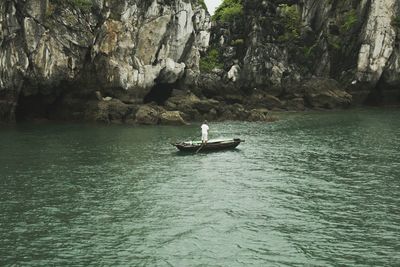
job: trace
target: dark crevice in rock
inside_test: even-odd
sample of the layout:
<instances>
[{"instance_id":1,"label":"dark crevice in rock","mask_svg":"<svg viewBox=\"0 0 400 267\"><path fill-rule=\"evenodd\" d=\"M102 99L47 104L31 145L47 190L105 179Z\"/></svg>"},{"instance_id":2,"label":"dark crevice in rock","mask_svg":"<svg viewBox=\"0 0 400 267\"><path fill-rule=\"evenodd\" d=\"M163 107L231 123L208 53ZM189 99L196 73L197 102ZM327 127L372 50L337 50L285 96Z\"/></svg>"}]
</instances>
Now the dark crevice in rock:
<instances>
[{"instance_id":1,"label":"dark crevice in rock","mask_svg":"<svg viewBox=\"0 0 400 267\"><path fill-rule=\"evenodd\" d=\"M167 42L168 44L168 39L172 38L171 37L171 35L173 24L172 26L172 21L171 19L167 25L167 30L164 34L162 38L160 44L159 42L158 48L156 52L154 60L152 63L153 66L157 65L159 62L159 55L162 50L164 47Z\"/></svg>"},{"instance_id":2,"label":"dark crevice in rock","mask_svg":"<svg viewBox=\"0 0 400 267\"><path fill-rule=\"evenodd\" d=\"M380 89L376 88L374 89L373 89L367 97L364 103L365 105L370 106L378 106L382 104L383 97L382 92Z\"/></svg>"},{"instance_id":3,"label":"dark crevice in rock","mask_svg":"<svg viewBox=\"0 0 400 267\"><path fill-rule=\"evenodd\" d=\"M376 86L370 90L370 92L366 98L364 102L365 105L370 106L379 106L383 104L384 96L383 88L385 87L385 83L383 79L383 77L382 75Z\"/></svg>"},{"instance_id":4,"label":"dark crevice in rock","mask_svg":"<svg viewBox=\"0 0 400 267\"><path fill-rule=\"evenodd\" d=\"M158 105L162 105L171 97L173 89L175 88L175 84L159 83L157 83L144 98L143 102L146 103L156 102Z\"/></svg>"},{"instance_id":5,"label":"dark crevice in rock","mask_svg":"<svg viewBox=\"0 0 400 267\"><path fill-rule=\"evenodd\" d=\"M88 107L87 103L91 100L96 98L94 93L91 94L87 91L83 91L79 85L80 84L73 84L65 81L57 87L50 90L53 93L47 94L42 91L50 91L45 88L39 89L35 94L26 95L26 91L22 91L19 96L15 112L16 122L38 120L70 120L77 121L84 120L83 116L84 112Z\"/></svg>"},{"instance_id":6,"label":"dark crevice in rock","mask_svg":"<svg viewBox=\"0 0 400 267\"><path fill-rule=\"evenodd\" d=\"M186 58L188 58L189 53L190 53L193 46L193 44L195 41L195 36L193 32L190 37L186 43L185 47L179 60L177 61L180 62L184 62Z\"/></svg>"},{"instance_id":7,"label":"dark crevice in rock","mask_svg":"<svg viewBox=\"0 0 400 267\"><path fill-rule=\"evenodd\" d=\"M20 95L15 113L17 122L34 120L39 119L49 119L49 115L54 111L53 103L54 100L47 96L43 95L39 93L39 94L28 96L22 94Z\"/></svg>"},{"instance_id":8,"label":"dark crevice in rock","mask_svg":"<svg viewBox=\"0 0 400 267\"><path fill-rule=\"evenodd\" d=\"M366 105L379 106L392 105L396 105L396 106L400 104L400 84L396 83L394 84L390 84L385 80L384 76L382 76L375 88L371 90L371 92L368 96L365 103Z\"/></svg>"}]
</instances>

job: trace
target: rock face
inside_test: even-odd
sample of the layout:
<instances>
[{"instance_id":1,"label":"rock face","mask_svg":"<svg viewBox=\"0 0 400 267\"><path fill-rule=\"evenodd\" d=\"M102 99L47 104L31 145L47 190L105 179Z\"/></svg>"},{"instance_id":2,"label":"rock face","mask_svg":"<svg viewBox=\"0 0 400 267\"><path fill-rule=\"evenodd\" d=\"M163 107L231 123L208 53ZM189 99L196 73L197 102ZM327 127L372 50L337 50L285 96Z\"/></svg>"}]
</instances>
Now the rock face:
<instances>
[{"instance_id":1,"label":"rock face","mask_svg":"<svg viewBox=\"0 0 400 267\"><path fill-rule=\"evenodd\" d=\"M218 50L219 61L222 65L216 78L210 80L210 76L215 75L215 70L211 73L202 73L199 83L205 93L229 102L231 97L224 88L229 88L232 94L241 95L244 102L259 103L255 106L262 107L290 109L319 108L323 107L330 108L361 104L400 103L400 2L396 0L353 1L349 0L336 0L326 1L304 0L277 1L269 0L237 0L242 6L242 14L226 19L218 19L212 30L210 46ZM283 104L273 100L271 96L278 98ZM335 86L332 79L338 82Z\"/></svg>"},{"instance_id":2,"label":"rock face","mask_svg":"<svg viewBox=\"0 0 400 267\"><path fill-rule=\"evenodd\" d=\"M207 49L209 38L210 17L197 0L188 1L184 0L80 0L34 0L12 1L6 0L0 2L0 121L12 121L19 117L23 119L27 114L19 108L23 102L29 102L33 105L40 105L33 98L45 98L48 105L43 108L45 113L54 113L54 106L64 106L76 113L84 114L86 110L80 106L71 106L72 102L63 100L69 98L78 99L82 102L92 100L95 91L99 91L105 95L122 99L127 99L131 102L142 102L144 97L155 87L161 84L165 87L180 82L187 72L196 76L198 72L199 52ZM36 108L32 107L25 112L30 112Z\"/></svg>"},{"instance_id":3,"label":"rock face","mask_svg":"<svg viewBox=\"0 0 400 267\"><path fill-rule=\"evenodd\" d=\"M346 107L350 106L353 97L344 90L340 88L339 84L335 80L319 79L312 79L304 84L304 89L305 97L310 106L314 108L325 108L329 109L337 107Z\"/></svg>"},{"instance_id":4,"label":"rock face","mask_svg":"<svg viewBox=\"0 0 400 267\"><path fill-rule=\"evenodd\" d=\"M161 113L160 118L160 120L161 124L170 125L187 125L188 123L184 121L184 120L181 115L181 112L177 111L168 111Z\"/></svg>"},{"instance_id":5,"label":"rock face","mask_svg":"<svg viewBox=\"0 0 400 267\"><path fill-rule=\"evenodd\" d=\"M340 108L358 104L400 104L400 2L396 0L333 0L327 1L305 0L232 0L236 7L219 16L213 26L201 0L4 0L0 2L0 121L14 121L40 118L74 120L89 120L109 123L184 124L185 120L220 119L233 119L259 121L272 120L268 110L304 110L310 108Z\"/></svg>"},{"instance_id":6,"label":"rock face","mask_svg":"<svg viewBox=\"0 0 400 267\"><path fill-rule=\"evenodd\" d=\"M136 122L140 124L149 125L155 125L159 123L159 111L155 108L151 106L145 105L141 107L140 107L137 113L136 114Z\"/></svg>"}]
</instances>

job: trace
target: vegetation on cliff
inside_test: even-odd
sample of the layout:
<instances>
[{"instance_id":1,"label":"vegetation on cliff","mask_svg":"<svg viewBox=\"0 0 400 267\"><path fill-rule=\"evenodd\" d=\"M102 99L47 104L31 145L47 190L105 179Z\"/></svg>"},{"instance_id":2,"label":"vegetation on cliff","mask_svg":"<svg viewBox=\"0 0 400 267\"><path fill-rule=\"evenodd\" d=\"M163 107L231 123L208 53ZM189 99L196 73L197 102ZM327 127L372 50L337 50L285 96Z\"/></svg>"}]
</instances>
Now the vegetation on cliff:
<instances>
[{"instance_id":1,"label":"vegetation on cliff","mask_svg":"<svg viewBox=\"0 0 400 267\"><path fill-rule=\"evenodd\" d=\"M278 39L281 41L293 41L298 40L300 36L301 26L301 14L299 10L296 5L292 5L282 4L279 7L281 14L281 24L284 30L282 34Z\"/></svg>"},{"instance_id":2,"label":"vegetation on cliff","mask_svg":"<svg viewBox=\"0 0 400 267\"><path fill-rule=\"evenodd\" d=\"M84 11L88 11L92 8L93 4L93 0L55 0L50 0L50 3L54 4L58 4L67 3L73 6L74 7Z\"/></svg>"},{"instance_id":3,"label":"vegetation on cliff","mask_svg":"<svg viewBox=\"0 0 400 267\"><path fill-rule=\"evenodd\" d=\"M218 50L215 48L213 48L209 50L205 56L201 58L200 63L200 70L203 72L208 73L212 71L213 69L217 68L221 68L224 66L223 65L220 61L220 56Z\"/></svg>"},{"instance_id":4,"label":"vegetation on cliff","mask_svg":"<svg viewBox=\"0 0 400 267\"><path fill-rule=\"evenodd\" d=\"M398 17L394 17L392 23L392 25L399 29L400 29L400 16Z\"/></svg>"},{"instance_id":5,"label":"vegetation on cliff","mask_svg":"<svg viewBox=\"0 0 400 267\"><path fill-rule=\"evenodd\" d=\"M198 2L203 9L208 10L207 6L204 1L205 0L199 0Z\"/></svg>"},{"instance_id":6,"label":"vegetation on cliff","mask_svg":"<svg viewBox=\"0 0 400 267\"><path fill-rule=\"evenodd\" d=\"M399 64L398 41L400 29L400 7L397 0L388 0L361 4L348 0L313 1L251 0L224 0L217 9L211 24L209 14L200 10L205 7L204 0L134 0L129 1L107 0L37 0L34 5L29 1L0 1L0 38L4 44L0 49L0 68L0 120L13 121L31 117L31 112L44 117L83 118L105 121L127 121L128 116L134 115L141 104L154 102L168 107L168 111L181 111L190 119L217 118L229 111L225 118L237 118L235 111L258 109L277 109L300 110L311 108L347 106L350 98L342 92L352 93L357 104L374 98L399 100ZM190 109L171 103L170 99L189 89L200 99ZM329 92L326 85L332 78L338 83ZM212 104L199 101L207 98L220 102ZM331 103L322 103L327 97ZM315 92L314 88L320 88L321 92ZM314 84L306 83L314 79Z\"/></svg>"},{"instance_id":7,"label":"vegetation on cliff","mask_svg":"<svg viewBox=\"0 0 400 267\"><path fill-rule=\"evenodd\" d=\"M216 9L215 13L212 18L215 21L226 22L230 22L241 17L243 14L243 7L242 0L224 0L220 6Z\"/></svg>"},{"instance_id":8,"label":"vegetation on cliff","mask_svg":"<svg viewBox=\"0 0 400 267\"><path fill-rule=\"evenodd\" d=\"M350 11L346 12L343 23L342 24L340 28L342 33L348 32L353 26L357 23L358 19L357 13L355 9L351 9Z\"/></svg>"}]
</instances>

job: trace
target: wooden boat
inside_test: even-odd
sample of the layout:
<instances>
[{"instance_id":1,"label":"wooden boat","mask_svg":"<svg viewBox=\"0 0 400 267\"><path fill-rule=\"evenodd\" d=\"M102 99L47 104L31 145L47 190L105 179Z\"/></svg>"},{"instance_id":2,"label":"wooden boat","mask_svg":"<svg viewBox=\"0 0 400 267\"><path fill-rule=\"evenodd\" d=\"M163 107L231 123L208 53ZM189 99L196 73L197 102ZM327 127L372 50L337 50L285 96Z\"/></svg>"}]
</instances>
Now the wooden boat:
<instances>
[{"instance_id":1,"label":"wooden boat","mask_svg":"<svg viewBox=\"0 0 400 267\"><path fill-rule=\"evenodd\" d=\"M233 149L237 147L241 142L245 141L238 138L234 138L236 139L221 140L217 140L213 141L211 140L205 144L204 144L200 141L193 141L183 142L173 143L172 145L176 147L181 151L188 152L196 152L217 151L222 150Z\"/></svg>"}]
</instances>

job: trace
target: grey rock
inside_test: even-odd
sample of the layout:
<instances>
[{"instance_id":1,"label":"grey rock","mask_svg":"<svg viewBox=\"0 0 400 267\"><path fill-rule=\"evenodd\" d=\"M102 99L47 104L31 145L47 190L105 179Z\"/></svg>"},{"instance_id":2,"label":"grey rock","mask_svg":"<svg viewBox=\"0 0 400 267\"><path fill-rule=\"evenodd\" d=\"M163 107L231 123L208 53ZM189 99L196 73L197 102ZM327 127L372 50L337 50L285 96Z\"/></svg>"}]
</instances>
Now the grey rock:
<instances>
[{"instance_id":1,"label":"grey rock","mask_svg":"<svg viewBox=\"0 0 400 267\"><path fill-rule=\"evenodd\" d=\"M188 124L182 117L180 112L178 111L167 111L160 114L160 122L161 124L170 125L186 125Z\"/></svg>"},{"instance_id":2,"label":"grey rock","mask_svg":"<svg viewBox=\"0 0 400 267\"><path fill-rule=\"evenodd\" d=\"M201 100L197 102L194 103L193 106L196 109L201 113L208 113L213 109L217 109L220 103L219 101L211 99L204 99L206 100Z\"/></svg>"},{"instance_id":3,"label":"grey rock","mask_svg":"<svg viewBox=\"0 0 400 267\"><path fill-rule=\"evenodd\" d=\"M293 111L301 111L305 110L305 103L304 98L292 98L294 99L287 100L285 105L286 109Z\"/></svg>"},{"instance_id":4,"label":"grey rock","mask_svg":"<svg viewBox=\"0 0 400 267\"><path fill-rule=\"evenodd\" d=\"M257 92L245 99L246 106L256 108L278 109L282 109L283 105L282 101L278 98L274 96L267 94L263 92Z\"/></svg>"},{"instance_id":5,"label":"grey rock","mask_svg":"<svg viewBox=\"0 0 400 267\"><path fill-rule=\"evenodd\" d=\"M94 121L106 123L124 123L128 118L132 117L135 112L136 108L132 105L128 105L124 103L117 99L113 99L108 101L92 101L87 104L88 108L86 108L85 113L85 119L89 121Z\"/></svg>"},{"instance_id":6,"label":"grey rock","mask_svg":"<svg viewBox=\"0 0 400 267\"><path fill-rule=\"evenodd\" d=\"M152 125L156 125L158 124L160 119L159 112L157 109L149 105L142 105L138 110L136 114L136 122L137 124Z\"/></svg>"},{"instance_id":7,"label":"grey rock","mask_svg":"<svg viewBox=\"0 0 400 267\"><path fill-rule=\"evenodd\" d=\"M304 84L305 96L308 103L311 107L316 108L325 108L329 109L343 107L349 107L352 101L352 96L345 91L340 86L335 80L319 78L315 78L308 81Z\"/></svg>"}]
</instances>

